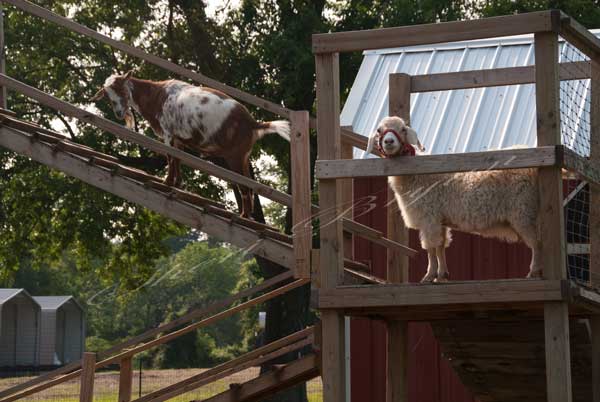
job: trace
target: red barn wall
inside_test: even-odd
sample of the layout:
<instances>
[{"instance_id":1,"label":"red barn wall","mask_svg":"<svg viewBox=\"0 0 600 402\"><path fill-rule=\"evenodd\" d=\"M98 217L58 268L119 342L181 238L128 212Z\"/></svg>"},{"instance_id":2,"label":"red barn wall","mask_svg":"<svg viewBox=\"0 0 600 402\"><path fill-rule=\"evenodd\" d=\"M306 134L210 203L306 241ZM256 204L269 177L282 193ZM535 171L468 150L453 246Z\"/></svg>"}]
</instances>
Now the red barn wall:
<instances>
[{"instance_id":1,"label":"red barn wall","mask_svg":"<svg viewBox=\"0 0 600 402\"><path fill-rule=\"evenodd\" d=\"M474 398L462 384L441 353L440 348L432 333L428 323L409 323L409 401L414 402L475 402ZM509 244L454 231L452 244L447 251L447 260L452 280L474 280L524 277L528 271L531 254L525 246L518 244ZM365 319L351 319L351 393L353 402L385 402L386 342L385 327L382 322ZM354 180L355 206L358 201L360 206L372 201L376 207L364 214L364 208L356 208L354 219L386 233L387 181L384 177ZM386 267L386 250L363 239L355 239L354 246L355 260L369 264L375 276L385 277ZM418 282L425 273L427 264L427 254L422 250L418 257L410 262L410 282ZM417 233L411 230L410 246L421 251Z\"/></svg>"}]
</instances>

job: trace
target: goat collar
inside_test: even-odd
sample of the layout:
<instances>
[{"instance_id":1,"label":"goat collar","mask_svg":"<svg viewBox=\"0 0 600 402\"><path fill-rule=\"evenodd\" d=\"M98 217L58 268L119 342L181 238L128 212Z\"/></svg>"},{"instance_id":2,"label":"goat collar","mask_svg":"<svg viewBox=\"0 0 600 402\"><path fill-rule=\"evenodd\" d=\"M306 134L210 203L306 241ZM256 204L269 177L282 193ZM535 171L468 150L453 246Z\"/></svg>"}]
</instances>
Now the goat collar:
<instances>
[{"instance_id":1,"label":"goat collar","mask_svg":"<svg viewBox=\"0 0 600 402\"><path fill-rule=\"evenodd\" d=\"M398 155L403 156L408 156L406 155L415 156L416 153L414 147L411 145L402 141L398 132L392 129L386 129L383 133L378 136L377 147L381 155L385 158L389 157L385 152L382 143L383 139L387 133L392 133L396 138L400 144L403 144L401 149Z\"/></svg>"}]
</instances>

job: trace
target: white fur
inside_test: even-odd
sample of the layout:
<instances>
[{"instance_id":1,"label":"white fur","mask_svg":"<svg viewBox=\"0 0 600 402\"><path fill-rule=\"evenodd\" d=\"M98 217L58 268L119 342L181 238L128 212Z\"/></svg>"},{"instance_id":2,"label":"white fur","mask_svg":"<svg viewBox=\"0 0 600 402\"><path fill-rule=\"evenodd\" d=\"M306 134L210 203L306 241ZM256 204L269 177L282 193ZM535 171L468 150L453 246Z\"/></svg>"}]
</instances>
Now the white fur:
<instances>
[{"instance_id":1,"label":"white fur","mask_svg":"<svg viewBox=\"0 0 600 402\"><path fill-rule=\"evenodd\" d=\"M538 202L537 169L512 169L514 170L490 171L389 177L388 181L395 194L396 199L407 227L419 230L422 247L428 251L429 261L427 274L422 281L444 280L448 273L445 258L445 248L450 244L450 228L511 241L523 241L533 252L529 276L537 276L542 272L539 263L539 243L537 239L537 228L539 209ZM402 133L405 123L401 118L386 118L380 124L379 129L382 133L387 127Z\"/></svg>"},{"instance_id":2,"label":"white fur","mask_svg":"<svg viewBox=\"0 0 600 402\"><path fill-rule=\"evenodd\" d=\"M290 140L290 131L291 131L289 122L284 120L279 120L275 121L271 121L269 127L267 128L256 129L255 132L258 138L261 138L267 134L276 133L289 142Z\"/></svg>"},{"instance_id":3,"label":"white fur","mask_svg":"<svg viewBox=\"0 0 600 402\"><path fill-rule=\"evenodd\" d=\"M169 133L184 139L191 139L195 130L202 126L202 131L205 143L220 129L232 110L238 103L232 99L221 99L216 95L201 88L178 81L174 81L166 87L168 97L164 104L162 114L159 120L166 137ZM208 99L207 103L202 104L202 99Z\"/></svg>"}]
</instances>

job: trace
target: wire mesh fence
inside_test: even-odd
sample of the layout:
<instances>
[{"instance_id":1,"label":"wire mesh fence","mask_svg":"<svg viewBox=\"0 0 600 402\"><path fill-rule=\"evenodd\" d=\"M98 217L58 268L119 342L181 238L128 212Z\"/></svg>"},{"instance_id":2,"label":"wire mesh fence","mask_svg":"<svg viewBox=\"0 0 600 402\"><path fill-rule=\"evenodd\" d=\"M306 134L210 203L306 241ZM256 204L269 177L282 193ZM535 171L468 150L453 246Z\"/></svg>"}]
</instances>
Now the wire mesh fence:
<instances>
[{"instance_id":1,"label":"wire mesh fence","mask_svg":"<svg viewBox=\"0 0 600 402\"><path fill-rule=\"evenodd\" d=\"M563 145L586 159L590 156L591 120L591 82L590 78L591 62L589 58L569 42L565 41L560 45L559 60L561 64L560 103L561 136ZM572 172L567 172L564 182L564 211L567 248L567 260L568 272L570 279L586 284L590 282L590 231L589 222L590 200L590 191L589 184L575 176Z\"/></svg>"},{"instance_id":2,"label":"wire mesh fence","mask_svg":"<svg viewBox=\"0 0 600 402\"><path fill-rule=\"evenodd\" d=\"M160 389L201 373L208 369L170 369L160 370L135 368L133 375L132 400L147 395ZM240 384L251 380L259 376L260 368L252 367L206 385L168 400L175 402L188 402L194 400L203 400L228 390L232 384ZM79 377L20 400L27 402L79 402ZM114 370L96 372L94 384L94 402L113 402L118 400L119 372ZM6 389L29 380L42 373L26 371L18 372L4 373L0 381L0 390ZM320 377L307 382L307 394L309 402L322 402L322 385Z\"/></svg>"}]
</instances>

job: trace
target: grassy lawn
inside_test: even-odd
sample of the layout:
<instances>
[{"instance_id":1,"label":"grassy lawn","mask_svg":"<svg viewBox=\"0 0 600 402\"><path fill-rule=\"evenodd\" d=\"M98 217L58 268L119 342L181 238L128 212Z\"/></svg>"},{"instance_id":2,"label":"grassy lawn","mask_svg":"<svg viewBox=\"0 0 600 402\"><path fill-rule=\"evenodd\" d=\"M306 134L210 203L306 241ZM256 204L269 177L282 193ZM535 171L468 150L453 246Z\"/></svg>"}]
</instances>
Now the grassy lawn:
<instances>
[{"instance_id":1,"label":"grassy lawn","mask_svg":"<svg viewBox=\"0 0 600 402\"><path fill-rule=\"evenodd\" d=\"M184 394L169 400L175 402L188 402L194 399L205 399L229 389L230 384L246 382L258 376L259 368L251 368ZM142 396L202 372L206 369L183 369L179 370L142 370ZM25 402L78 402L79 381L75 379L64 383L24 399ZM113 402L117 400L118 388L118 372L102 372L96 374L94 389L94 402ZM320 378L316 378L307 384L309 402L322 402L322 386ZM31 377L0 379L0 389L4 389L30 379ZM139 371L134 371L133 397L137 398L139 394Z\"/></svg>"}]
</instances>

